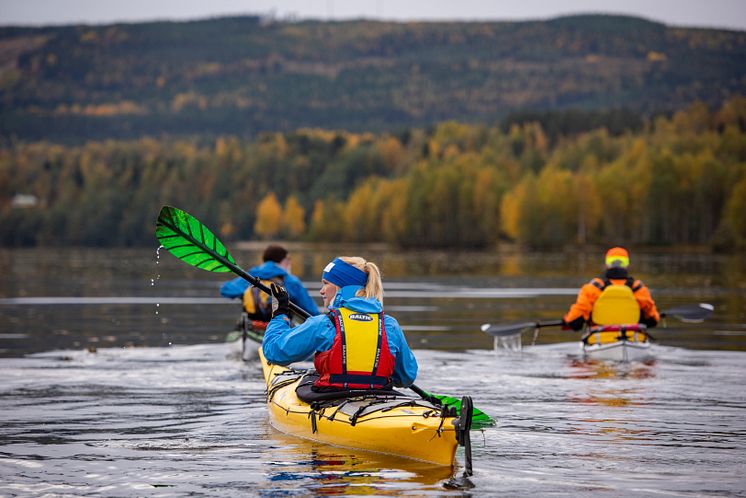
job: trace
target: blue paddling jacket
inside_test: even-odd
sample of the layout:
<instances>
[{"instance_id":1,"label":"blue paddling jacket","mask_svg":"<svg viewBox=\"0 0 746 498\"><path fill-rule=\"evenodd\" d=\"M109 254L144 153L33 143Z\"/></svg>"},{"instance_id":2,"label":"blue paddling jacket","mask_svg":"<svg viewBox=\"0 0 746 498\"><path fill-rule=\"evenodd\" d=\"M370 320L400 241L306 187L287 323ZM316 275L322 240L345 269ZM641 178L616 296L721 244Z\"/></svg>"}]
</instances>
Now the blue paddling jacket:
<instances>
[{"instance_id":1,"label":"blue paddling jacket","mask_svg":"<svg viewBox=\"0 0 746 498\"><path fill-rule=\"evenodd\" d=\"M317 352L323 352L331 349L336 333L336 328L329 316L325 314L311 317L302 324L292 328L288 317L284 315L277 316L270 321L264 334L262 347L265 358L270 362L281 365L287 365L293 362L309 359ZM418 369L417 361L407 343L402 330L395 318L384 313L384 323L390 352L395 358L395 365L392 379L395 386L406 387L414 383ZM355 293L363 287L357 286L347 286L338 291L329 309L347 308L362 313L381 313L384 307L377 299L356 297Z\"/></svg>"},{"instance_id":2,"label":"blue paddling jacket","mask_svg":"<svg viewBox=\"0 0 746 498\"><path fill-rule=\"evenodd\" d=\"M319 311L317 306L310 296L308 292L297 277L289 273L283 268L273 261L266 261L261 265L251 268L248 272L253 276L263 280L279 277L283 277L283 284L289 295L290 300L303 309L312 315L318 315ZM223 284L220 289L220 293L223 297L230 298L241 298L250 285L248 281L240 277L238 277Z\"/></svg>"}]
</instances>

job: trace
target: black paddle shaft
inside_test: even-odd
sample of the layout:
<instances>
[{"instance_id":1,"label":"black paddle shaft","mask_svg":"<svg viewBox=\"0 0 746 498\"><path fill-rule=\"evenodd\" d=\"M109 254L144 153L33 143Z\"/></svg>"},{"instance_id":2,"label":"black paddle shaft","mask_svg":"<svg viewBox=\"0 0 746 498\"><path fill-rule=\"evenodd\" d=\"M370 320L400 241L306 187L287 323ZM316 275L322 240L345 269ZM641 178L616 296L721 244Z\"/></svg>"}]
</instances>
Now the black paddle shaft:
<instances>
[{"instance_id":1,"label":"black paddle shaft","mask_svg":"<svg viewBox=\"0 0 746 498\"><path fill-rule=\"evenodd\" d=\"M272 296L271 290L257 278L246 272L242 269L232 264L226 260L222 259L220 260L239 276L243 278L256 287L267 294ZM301 318L308 319L311 315L306 311L291 301L289 301L290 310Z\"/></svg>"},{"instance_id":2,"label":"black paddle shaft","mask_svg":"<svg viewBox=\"0 0 746 498\"><path fill-rule=\"evenodd\" d=\"M525 322L513 324L493 324L486 324L482 325L482 331L489 335L497 337L518 335L527 330L534 330L545 327L559 326L563 325L562 319L557 321L543 322Z\"/></svg>"}]
</instances>

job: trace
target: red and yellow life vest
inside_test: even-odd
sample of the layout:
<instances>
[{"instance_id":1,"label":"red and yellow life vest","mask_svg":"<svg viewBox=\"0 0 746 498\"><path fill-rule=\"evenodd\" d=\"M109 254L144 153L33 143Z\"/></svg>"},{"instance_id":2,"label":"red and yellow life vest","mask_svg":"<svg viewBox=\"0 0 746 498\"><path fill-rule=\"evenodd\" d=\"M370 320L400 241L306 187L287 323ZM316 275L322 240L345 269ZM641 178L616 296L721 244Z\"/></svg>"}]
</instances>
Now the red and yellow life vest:
<instances>
[{"instance_id":1,"label":"red and yellow life vest","mask_svg":"<svg viewBox=\"0 0 746 498\"><path fill-rule=\"evenodd\" d=\"M361 313L345 308L331 309L330 317L334 323L336 332L332 347L328 351L316 353L313 361L320 378L313 384L318 387L334 387L348 389L380 389L390 387L395 365L395 359L389 349L384 323L384 313Z\"/></svg>"}]
</instances>

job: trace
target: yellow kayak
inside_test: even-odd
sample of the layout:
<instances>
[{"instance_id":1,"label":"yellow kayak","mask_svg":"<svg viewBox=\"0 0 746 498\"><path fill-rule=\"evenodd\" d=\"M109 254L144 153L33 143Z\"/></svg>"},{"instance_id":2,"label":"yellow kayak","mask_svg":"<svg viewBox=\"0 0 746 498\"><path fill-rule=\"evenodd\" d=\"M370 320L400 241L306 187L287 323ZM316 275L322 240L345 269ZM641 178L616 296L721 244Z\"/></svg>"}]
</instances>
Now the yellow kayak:
<instances>
[{"instance_id":1,"label":"yellow kayak","mask_svg":"<svg viewBox=\"0 0 746 498\"><path fill-rule=\"evenodd\" d=\"M397 456L445 466L453 466L458 444L454 413L419 398L414 398L396 391L384 395L365 393L349 398L317 400L310 403L300 400L295 390L301 386L301 392L308 393L310 384L306 371L293 370L282 366L268 364L260 348L259 354L267 387L267 401L271 426L283 433L334 446Z\"/></svg>"}]
</instances>

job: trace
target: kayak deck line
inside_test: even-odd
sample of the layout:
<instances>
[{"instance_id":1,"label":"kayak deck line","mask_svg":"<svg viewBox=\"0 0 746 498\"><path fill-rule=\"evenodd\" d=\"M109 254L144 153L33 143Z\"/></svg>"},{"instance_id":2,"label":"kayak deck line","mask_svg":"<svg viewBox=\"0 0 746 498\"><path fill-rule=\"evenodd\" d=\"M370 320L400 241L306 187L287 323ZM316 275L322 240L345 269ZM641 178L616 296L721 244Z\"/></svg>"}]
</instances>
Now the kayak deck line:
<instances>
[{"instance_id":1,"label":"kayak deck line","mask_svg":"<svg viewBox=\"0 0 746 498\"><path fill-rule=\"evenodd\" d=\"M383 399L378 403L371 404L367 403L360 406L356 404L358 402L363 403L375 398L348 398L348 402L339 403L338 405L330 405L318 408L312 410L318 418L326 418L331 421L335 419L336 414L341 412L349 416L349 420L340 420L341 423L348 423L353 426L364 423L368 421L392 417L415 417L420 418L424 415L416 413L403 414L381 415L374 417L367 417L358 421L357 418L376 412L382 412L395 408L400 408L418 406L416 398L409 398L409 401L401 401L392 403L388 403ZM432 407L433 415L443 418L439 415L434 415L440 411L436 407ZM326 409L335 409L333 415L326 415ZM440 435L445 429L441 427L437 433ZM309 413L304 411L297 411L293 413ZM368 408L372 408L367 412L364 410ZM293 410L285 410L288 412L293 412ZM354 412L349 408L355 408ZM277 405L284 409L281 405Z\"/></svg>"}]
</instances>

